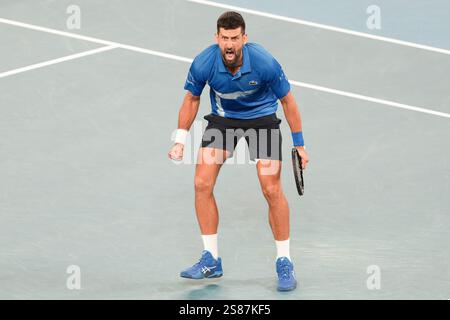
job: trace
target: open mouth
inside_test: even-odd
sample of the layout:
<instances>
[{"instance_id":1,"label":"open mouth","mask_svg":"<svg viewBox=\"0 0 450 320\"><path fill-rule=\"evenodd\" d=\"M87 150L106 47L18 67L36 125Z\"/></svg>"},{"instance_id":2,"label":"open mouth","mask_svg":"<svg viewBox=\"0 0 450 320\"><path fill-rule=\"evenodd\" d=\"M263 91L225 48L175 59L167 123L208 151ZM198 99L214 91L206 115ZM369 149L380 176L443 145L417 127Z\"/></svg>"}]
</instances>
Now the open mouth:
<instances>
[{"instance_id":1,"label":"open mouth","mask_svg":"<svg viewBox=\"0 0 450 320\"><path fill-rule=\"evenodd\" d=\"M225 52L225 56L227 60L231 60L234 59L235 55L234 50L226 50Z\"/></svg>"}]
</instances>

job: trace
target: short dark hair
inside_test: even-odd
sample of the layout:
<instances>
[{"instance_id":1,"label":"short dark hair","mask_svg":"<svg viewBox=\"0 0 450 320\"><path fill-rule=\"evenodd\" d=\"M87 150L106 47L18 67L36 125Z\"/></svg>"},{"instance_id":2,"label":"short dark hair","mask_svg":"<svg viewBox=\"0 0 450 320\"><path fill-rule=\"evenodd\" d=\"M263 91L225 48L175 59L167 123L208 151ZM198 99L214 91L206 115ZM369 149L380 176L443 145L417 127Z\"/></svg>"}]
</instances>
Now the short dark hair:
<instances>
[{"instance_id":1,"label":"short dark hair","mask_svg":"<svg viewBox=\"0 0 450 320\"><path fill-rule=\"evenodd\" d=\"M233 11L229 11L224 13L218 18L217 23L217 33L219 33L220 29L220 28L224 28L225 30L241 28L242 33L245 34L245 22L243 18L239 13Z\"/></svg>"}]
</instances>

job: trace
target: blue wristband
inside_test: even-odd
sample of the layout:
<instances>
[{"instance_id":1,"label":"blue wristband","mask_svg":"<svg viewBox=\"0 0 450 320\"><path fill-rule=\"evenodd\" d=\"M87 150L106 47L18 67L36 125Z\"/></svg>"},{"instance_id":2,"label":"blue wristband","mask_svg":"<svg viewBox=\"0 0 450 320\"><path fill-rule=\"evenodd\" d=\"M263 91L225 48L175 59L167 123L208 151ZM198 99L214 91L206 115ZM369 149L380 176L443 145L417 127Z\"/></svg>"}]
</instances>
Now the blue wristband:
<instances>
[{"instance_id":1,"label":"blue wristband","mask_svg":"<svg viewBox=\"0 0 450 320\"><path fill-rule=\"evenodd\" d=\"M294 146L304 146L304 141L302 132L301 131L299 132L291 132Z\"/></svg>"}]
</instances>

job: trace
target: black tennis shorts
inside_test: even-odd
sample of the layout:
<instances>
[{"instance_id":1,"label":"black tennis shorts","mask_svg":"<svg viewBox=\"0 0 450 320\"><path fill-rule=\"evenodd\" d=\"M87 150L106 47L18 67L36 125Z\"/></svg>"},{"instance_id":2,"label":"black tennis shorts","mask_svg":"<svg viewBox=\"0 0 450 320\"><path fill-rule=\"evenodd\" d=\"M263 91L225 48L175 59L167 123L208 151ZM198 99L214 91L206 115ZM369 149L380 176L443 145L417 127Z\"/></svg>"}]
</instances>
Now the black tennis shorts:
<instances>
[{"instance_id":1,"label":"black tennis shorts","mask_svg":"<svg viewBox=\"0 0 450 320\"><path fill-rule=\"evenodd\" d=\"M201 146L206 147L226 150L233 154L237 144L243 136L246 140L251 160L261 159L282 160L282 138L279 126L281 120L274 114L252 119L239 119L227 118L212 114L204 116L204 119L208 120L208 124L203 135Z\"/></svg>"}]
</instances>

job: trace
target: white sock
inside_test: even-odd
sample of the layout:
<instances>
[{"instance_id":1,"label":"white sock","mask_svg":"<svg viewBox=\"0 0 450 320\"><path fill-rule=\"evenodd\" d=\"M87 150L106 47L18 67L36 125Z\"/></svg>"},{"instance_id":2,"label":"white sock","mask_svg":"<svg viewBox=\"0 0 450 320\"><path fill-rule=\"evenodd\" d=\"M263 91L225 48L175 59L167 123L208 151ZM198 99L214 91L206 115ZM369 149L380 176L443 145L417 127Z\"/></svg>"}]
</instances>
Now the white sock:
<instances>
[{"instance_id":1,"label":"white sock","mask_svg":"<svg viewBox=\"0 0 450 320\"><path fill-rule=\"evenodd\" d=\"M289 239L282 241L277 241L275 240L277 251L277 255L276 259L280 258L281 257L287 257L291 262L290 254Z\"/></svg>"},{"instance_id":2,"label":"white sock","mask_svg":"<svg viewBox=\"0 0 450 320\"><path fill-rule=\"evenodd\" d=\"M217 260L218 256L218 247L217 234L212 234L210 235L202 235L203 244L204 246L204 250L206 250L210 252L214 258L215 259Z\"/></svg>"}]
</instances>

